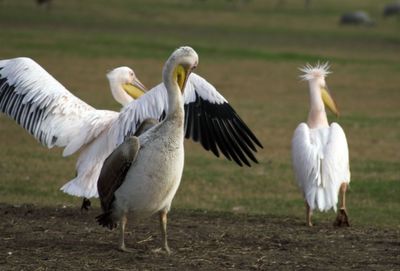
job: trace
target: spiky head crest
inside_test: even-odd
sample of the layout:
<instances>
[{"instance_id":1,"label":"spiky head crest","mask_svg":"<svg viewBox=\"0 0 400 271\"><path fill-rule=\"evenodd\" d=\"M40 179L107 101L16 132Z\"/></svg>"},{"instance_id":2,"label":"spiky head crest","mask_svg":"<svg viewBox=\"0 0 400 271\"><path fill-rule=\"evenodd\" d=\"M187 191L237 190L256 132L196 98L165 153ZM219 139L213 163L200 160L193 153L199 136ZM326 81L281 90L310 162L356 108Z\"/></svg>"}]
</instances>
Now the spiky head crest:
<instances>
[{"instance_id":1,"label":"spiky head crest","mask_svg":"<svg viewBox=\"0 0 400 271\"><path fill-rule=\"evenodd\" d=\"M328 62L322 63L318 63L314 66L313 66L307 63L306 65L301 68L298 69L303 72L305 73L299 77L301 78L301 79L309 81L310 80L321 78L325 78L327 75L331 73L329 70L330 66Z\"/></svg>"}]
</instances>

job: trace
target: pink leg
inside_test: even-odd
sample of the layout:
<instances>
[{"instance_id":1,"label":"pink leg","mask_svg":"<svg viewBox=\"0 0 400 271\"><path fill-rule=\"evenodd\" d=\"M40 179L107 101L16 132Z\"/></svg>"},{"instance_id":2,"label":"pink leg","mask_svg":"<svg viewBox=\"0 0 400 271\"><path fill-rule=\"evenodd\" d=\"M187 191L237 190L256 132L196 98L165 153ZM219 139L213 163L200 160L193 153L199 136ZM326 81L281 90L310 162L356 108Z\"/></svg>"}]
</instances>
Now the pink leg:
<instances>
[{"instance_id":1,"label":"pink leg","mask_svg":"<svg viewBox=\"0 0 400 271\"><path fill-rule=\"evenodd\" d=\"M162 240L162 249L166 251L169 255L171 253L170 249L168 245L167 238L167 211L165 210L161 211L160 211L159 215L160 225Z\"/></svg>"},{"instance_id":2,"label":"pink leg","mask_svg":"<svg viewBox=\"0 0 400 271\"><path fill-rule=\"evenodd\" d=\"M346 226L350 226L350 225L346 208L346 204L345 196L347 189L347 183L342 183L340 187L341 202L339 211L338 212L334 225L339 227Z\"/></svg>"},{"instance_id":3,"label":"pink leg","mask_svg":"<svg viewBox=\"0 0 400 271\"><path fill-rule=\"evenodd\" d=\"M306 202L308 201L305 201L306 209L306 222L307 226L312 227L313 225L311 221L312 213L312 211L308 203Z\"/></svg>"}]
</instances>

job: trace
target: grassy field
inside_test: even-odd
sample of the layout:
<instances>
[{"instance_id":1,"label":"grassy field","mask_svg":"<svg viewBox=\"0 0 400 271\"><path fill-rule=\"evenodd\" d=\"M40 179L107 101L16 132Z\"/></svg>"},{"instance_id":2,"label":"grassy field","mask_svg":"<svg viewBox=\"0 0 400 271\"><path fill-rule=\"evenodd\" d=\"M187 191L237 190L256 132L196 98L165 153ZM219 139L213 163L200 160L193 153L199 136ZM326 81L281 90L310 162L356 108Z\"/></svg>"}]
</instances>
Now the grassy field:
<instances>
[{"instance_id":1,"label":"grassy field","mask_svg":"<svg viewBox=\"0 0 400 271\"><path fill-rule=\"evenodd\" d=\"M309 9L303 8L303 1L287 1L285 6L277 7L277 1L173 0L131 0L83 0L55 1L50 11L37 7L32 0L2 0L0 4L0 59L22 56L32 57L72 92L95 107L118 110L119 106L110 95L105 73L116 66L127 65L134 68L141 81L150 86L160 82L162 65L173 49L181 45L190 45L200 54L200 64L196 72L214 84L223 94L252 129L264 145L257 155L260 163L250 168L241 168L223 159L217 159L192 142L186 141L186 164L182 183L173 204L174 208L205 209L244 212L303 217L304 209L302 198L293 178L290 157L290 140L297 124L306 119L308 108L308 92L306 83L300 81L298 68L308 62L330 61L333 72L327 80L341 111L340 119L330 118L343 126L349 141L352 176L351 189L348 194L348 207L353 224L400 227L400 20L381 18L384 1L368 0L339 1L335 0L313 1ZM61 158L61 149L47 150L41 146L23 130L4 116L0 116L0 201L8 203L33 203L41 205L79 205L81 200L59 193L59 187L74 176L75 157ZM339 17L344 11L364 9L376 20L376 27L345 27L338 24ZM331 211L327 214L315 214L316 220L334 219Z\"/></svg>"}]
</instances>

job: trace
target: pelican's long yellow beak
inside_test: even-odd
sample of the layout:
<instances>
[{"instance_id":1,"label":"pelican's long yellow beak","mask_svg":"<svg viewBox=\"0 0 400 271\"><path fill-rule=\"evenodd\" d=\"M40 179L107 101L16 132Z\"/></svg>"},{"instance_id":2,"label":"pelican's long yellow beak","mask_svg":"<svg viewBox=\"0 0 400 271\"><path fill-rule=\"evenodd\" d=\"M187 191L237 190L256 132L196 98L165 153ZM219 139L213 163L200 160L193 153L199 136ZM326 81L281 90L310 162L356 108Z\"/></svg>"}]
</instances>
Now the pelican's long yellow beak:
<instances>
[{"instance_id":1,"label":"pelican's long yellow beak","mask_svg":"<svg viewBox=\"0 0 400 271\"><path fill-rule=\"evenodd\" d=\"M339 112L337 108L336 104L329 91L327 87L325 86L326 87L321 87L321 91L322 99L324 103L328 108L331 112L332 112L337 116L339 116Z\"/></svg>"},{"instance_id":2,"label":"pelican's long yellow beak","mask_svg":"<svg viewBox=\"0 0 400 271\"><path fill-rule=\"evenodd\" d=\"M195 67L191 67L187 66L187 67L182 65L178 65L175 70L174 73L176 80L181 91L181 93L183 93L186 85L187 80L190 74Z\"/></svg>"},{"instance_id":3,"label":"pelican's long yellow beak","mask_svg":"<svg viewBox=\"0 0 400 271\"><path fill-rule=\"evenodd\" d=\"M132 83L123 84L122 87L132 98L137 99L141 96L146 92L147 92L147 88L136 78Z\"/></svg>"}]
</instances>

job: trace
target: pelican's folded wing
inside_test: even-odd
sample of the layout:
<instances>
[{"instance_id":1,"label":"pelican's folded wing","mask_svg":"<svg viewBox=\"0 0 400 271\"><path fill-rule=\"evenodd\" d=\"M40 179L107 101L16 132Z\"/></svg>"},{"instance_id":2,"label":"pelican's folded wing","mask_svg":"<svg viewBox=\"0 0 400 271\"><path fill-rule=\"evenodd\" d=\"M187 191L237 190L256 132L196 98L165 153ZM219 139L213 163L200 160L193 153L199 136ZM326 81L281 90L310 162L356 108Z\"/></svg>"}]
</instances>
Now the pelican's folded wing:
<instances>
[{"instance_id":1,"label":"pelican's folded wing","mask_svg":"<svg viewBox=\"0 0 400 271\"><path fill-rule=\"evenodd\" d=\"M324 158L321 171L323 175L322 177L326 180L327 185L331 186L330 190L332 194L330 198L337 199L337 194L342 183L343 182L349 183L350 181L349 150L345 134L343 130L340 125L336 123L331 123L329 130L329 136L328 141L324 149ZM336 202L335 200L334 205L336 211Z\"/></svg>"},{"instance_id":2,"label":"pelican's folded wing","mask_svg":"<svg viewBox=\"0 0 400 271\"><path fill-rule=\"evenodd\" d=\"M107 158L104 162L101 170L97 184L99 196L101 201L101 205L104 212L109 211L112 207L111 205L114 200L114 193L122 184L131 165L135 160L138 154L140 146L138 138L133 136L134 137L127 137L124 142L117 147Z\"/></svg>"},{"instance_id":3,"label":"pelican's folded wing","mask_svg":"<svg viewBox=\"0 0 400 271\"><path fill-rule=\"evenodd\" d=\"M318 156L318 147L311 142L310 128L304 123L299 124L294 133L292 141L292 160L294 171L295 177L298 184L303 191L305 197L311 208L314 208L315 201L317 190L318 181L320 180L320 159Z\"/></svg>"}]
</instances>

